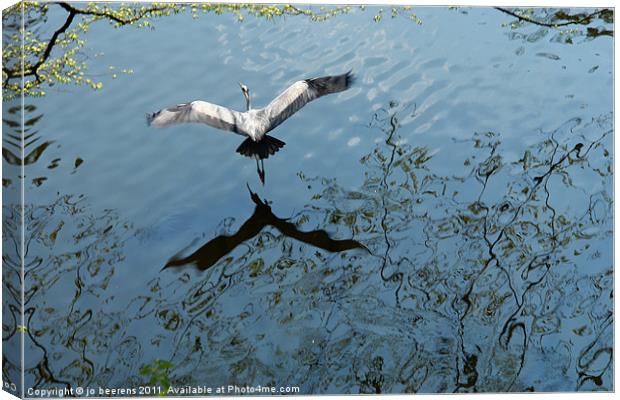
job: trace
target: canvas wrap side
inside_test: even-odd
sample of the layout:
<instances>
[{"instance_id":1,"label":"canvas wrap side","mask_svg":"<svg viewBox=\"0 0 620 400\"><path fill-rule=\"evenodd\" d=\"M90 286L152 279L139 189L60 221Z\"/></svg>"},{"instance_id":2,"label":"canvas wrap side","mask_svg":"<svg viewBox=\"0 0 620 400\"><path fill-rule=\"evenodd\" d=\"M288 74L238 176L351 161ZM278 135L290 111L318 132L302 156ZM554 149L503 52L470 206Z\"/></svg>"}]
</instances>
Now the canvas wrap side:
<instances>
[{"instance_id":1,"label":"canvas wrap side","mask_svg":"<svg viewBox=\"0 0 620 400\"><path fill-rule=\"evenodd\" d=\"M23 397L21 380L23 376L22 342L25 331L22 320L23 310L22 297L22 276L23 266L21 261L22 243L23 199L22 194L22 172L24 160L24 132L23 117L24 113L21 95L6 101L3 95L2 110L2 153L3 157L2 178L2 331L2 390L16 396ZM22 4L17 4L2 11L3 48L6 48L7 41L14 35L19 34L20 18L21 14L16 8ZM3 60L3 63L17 63L21 60Z\"/></svg>"}]
</instances>

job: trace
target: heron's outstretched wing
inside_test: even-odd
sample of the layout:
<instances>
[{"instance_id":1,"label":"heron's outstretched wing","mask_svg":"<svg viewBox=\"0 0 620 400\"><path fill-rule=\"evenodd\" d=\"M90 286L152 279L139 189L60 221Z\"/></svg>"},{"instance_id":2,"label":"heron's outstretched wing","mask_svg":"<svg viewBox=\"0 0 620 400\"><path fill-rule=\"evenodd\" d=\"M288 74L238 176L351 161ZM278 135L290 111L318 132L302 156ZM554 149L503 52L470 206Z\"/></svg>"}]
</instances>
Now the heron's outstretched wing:
<instances>
[{"instance_id":1,"label":"heron's outstretched wing","mask_svg":"<svg viewBox=\"0 0 620 400\"><path fill-rule=\"evenodd\" d=\"M296 82L284 91L267 106L263 109L270 123L269 130L273 129L300 109L309 102L317 98L328 94L340 92L349 88L355 79L353 75L350 71L345 74L334 76L329 76L304 80Z\"/></svg>"},{"instance_id":2,"label":"heron's outstretched wing","mask_svg":"<svg viewBox=\"0 0 620 400\"><path fill-rule=\"evenodd\" d=\"M158 128L165 127L176 124L189 123L203 123L219 129L240 133L239 128L237 124L240 119L240 112L236 111L214 104L203 101L194 101L190 103L181 104L161 110L151 114L147 114L147 125Z\"/></svg>"}]
</instances>

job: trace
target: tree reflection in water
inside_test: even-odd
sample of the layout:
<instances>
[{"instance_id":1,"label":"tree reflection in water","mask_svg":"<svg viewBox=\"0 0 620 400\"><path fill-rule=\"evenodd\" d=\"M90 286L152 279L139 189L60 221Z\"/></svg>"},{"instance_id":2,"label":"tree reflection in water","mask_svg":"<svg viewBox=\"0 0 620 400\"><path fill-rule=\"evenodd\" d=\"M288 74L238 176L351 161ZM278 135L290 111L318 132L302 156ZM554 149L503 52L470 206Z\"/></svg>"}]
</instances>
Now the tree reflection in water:
<instances>
[{"instance_id":1,"label":"tree reflection in water","mask_svg":"<svg viewBox=\"0 0 620 400\"><path fill-rule=\"evenodd\" d=\"M4 131L2 148L5 174L3 176L3 312L10 317L3 319L3 342L6 350L3 356L3 379L8 382L21 382L21 334L24 334L24 365L28 384L54 383L56 385L71 385L72 380L58 372L54 360L72 360L75 363L81 358L83 349L73 343L65 342L63 346L48 349L40 337L60 331L64 335L71 333L66 328L75 319L89 319L94 311L87 310L83 314L73 310L78 299L88 297L84 291L94 291L98 284L101 291L106 287L114 269L110 267L122 259L119 243L111 243L119 230L111 231L116 217L110 209L98 217L86 216L83 196L60 195L51 205L25 204L23 212L20 206L21 180L24 179L24 189L29 193L49 179L47 176L32 176L31 167L43 158L53 142L42 137L37 125L43 117L31 103L22 108L13 102L8 104L3 116ZM57 168L64 163L57 157L47 167L48 174L64 172L74 173L83 161L79 156L72 167ZM68 304L71 299L66 288L75 287L75 292L69 308L59 306L54 300L56 297ZM21 223L24 221L24 266L21 270ZM26 282L22 300L22 283ZM23 304L24 320L22 325L22 305ZM76 361L72 359L79 352ZM23 132L21 122L23 113Z\"/></svg>"},{"instance_id":2,"label":"tree reflection in water","mask_svg":"<svg viewBox=\"0 0 620 400\"><path fill-rule=\"evenodd\" d=\"M610 390L612 386L612 200L611 113L589 121L570 120L510 160L497 133L475 133L470 140L453 144L464 163L459 172L441 175L432 150L407 144L400 135L400 118L416 118L395 103L374 115L367 129L383 133L385 139L361 160L365 182L356 190L348 189L332 178L299 176L311 190L309 203L286 223L295 232L326 231L330 237L353 237L371 251L330 252L305 243L270 223L200 274L162 272L128 303L119 304L107 284L124 255L123 244L131 229L110 210L94 217L80 204L86 200L65 195L49 206L26 206L28 253L50 256L26 258L27 297L26 378L33 388L69 385L116 387L148 383L140 368L151 363L144 349L155 348L158 358L168 360L164 373L173 384L299 385L303 393L375 393L558 390ZM19 360L4 357L3 376L15 375ZM19 212L5 206L5 223L14 225ZM13 282L11 268L5 270L5 284ZM15 335L16 326L5 328L5 335ZM233 231L225 219L223 229Z\"/></svg>"},{"instance_id":3,"label":"tree reflection in water","mask_svg":"<svg viewBox=\"0 0 620 400\"><path fill-rule=\"evenodd\" d=\"M26 284L24 299L25 327L24 347L25 387L68 387L87 384L106 367L100 352L107 352L106 356L113 359L115 351L106 337L119 330L123 315L107 315L98 305L107 302L115 296L109 294L109 283L115 271L115 266L124 260L123 243L130 226L120 221L114 211L106 210L97 216L89 215L84 196L61 195L53 203L42 206L27 204L24 210L25 232L24 277ZM3 341L8 342L19 335L20 313L20 272L19 229L14 229L22 218L19 205L3 205L3 245L15 247L15 252L4 252L3 284L5 292L10 294L11 300L5 302L14 318L12 326L4 326ZM20 354L4 355L3 362L3 377L17 377L20 373ZM125 360L126 354L118 353L119 359L113 361L115 369L127 362L136 364L139 360Z\"/></svg>"},{"instance_id":4,"label":"tree reflection in water","mask_svg":"<svg viewBox=\"0 0 620 400\"><path fill-rule=\"evenodd\" d=\"M611 388L612 325L611 196L611 114L586 122L572 119L525 150L520 159L509 161L502 153L501 135L492 132L477 134L462 144L463 170L447 177L434 173L430 149L405 144L398 135L399 115L395 102L390 109L377 112L369 128L383 131L387 139L361 160L366 180L357 191L347 190L332 179L299 177L316 191L307 207L292 219L299 225L317 225L332 231L348 231L378 256L348 253L330 255L289 240L285 235L267 231L256 236L243 254L223 260L197 282L187 275L163 288L164 277L151 283L161 289L155 311L164 325L175 329L172 376L183 382L297 382L305 393L573 390L605 390Z\"/></svg>"}]
</instances>

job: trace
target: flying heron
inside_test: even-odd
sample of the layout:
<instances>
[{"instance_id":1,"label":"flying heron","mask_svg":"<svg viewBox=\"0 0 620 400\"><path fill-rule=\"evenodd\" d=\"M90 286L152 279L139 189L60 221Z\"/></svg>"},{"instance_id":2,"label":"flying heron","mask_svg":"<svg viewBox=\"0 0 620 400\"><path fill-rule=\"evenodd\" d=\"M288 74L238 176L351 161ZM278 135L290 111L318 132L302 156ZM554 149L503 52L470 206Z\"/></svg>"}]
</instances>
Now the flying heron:
<instances>
[{"instance_id":1,"label":"flying heron","mask_svg":"<svg viewBox=\"0 0 620 400\"><path fill-rule=\"evenodd\" d=\"M324 95L340 92L349 88L355 79L350 70L346 74L308 79L295 82L273 100L265 107L258 109L252 109L249 90L246 85L239 83L246 101L246 112L241 112L208 102L198 100L163 109L154 113L147 114L147 124L153 127L160 128L183 123L202 123L223 130L239 134L248 138L236 149L241 154L256 159L259 176L264 184L264 166L262 172L258 165L258 161L268 157L283 147L285 143L265 134L274 129L309 102Z\"/></svg>"}]
</instances>

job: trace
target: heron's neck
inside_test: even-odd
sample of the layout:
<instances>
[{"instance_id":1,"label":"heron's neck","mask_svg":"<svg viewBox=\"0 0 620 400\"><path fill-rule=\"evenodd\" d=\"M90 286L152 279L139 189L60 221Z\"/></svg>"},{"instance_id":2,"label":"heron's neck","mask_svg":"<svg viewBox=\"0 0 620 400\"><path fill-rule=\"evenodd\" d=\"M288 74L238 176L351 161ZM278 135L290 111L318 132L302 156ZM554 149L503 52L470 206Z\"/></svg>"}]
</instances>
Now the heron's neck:
<instances>
[{"instance_id":1,"label":"heron's neck","mask_svg":"<svg viewBox=\"0 0 620 400\"><path fill-rule=\"evenodd\" d=\"M251 103L249 94L247 94L246 96L245 94L246 104L246 109L248 112L251 108Z\"/></svg>"}]
</instances>

